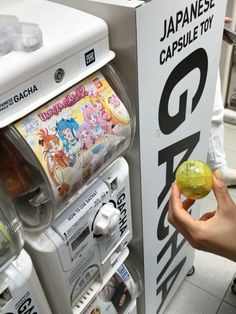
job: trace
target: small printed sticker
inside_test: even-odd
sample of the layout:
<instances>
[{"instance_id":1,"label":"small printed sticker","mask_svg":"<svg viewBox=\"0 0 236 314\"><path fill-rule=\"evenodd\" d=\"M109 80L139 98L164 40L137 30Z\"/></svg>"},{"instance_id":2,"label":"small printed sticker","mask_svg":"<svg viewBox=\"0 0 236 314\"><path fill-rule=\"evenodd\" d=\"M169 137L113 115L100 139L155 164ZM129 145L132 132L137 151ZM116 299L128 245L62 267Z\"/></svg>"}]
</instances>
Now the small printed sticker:
<instances>
[{"instance_id":1,"label":"small printed sticker","mask_svg":"<svg viewBox=\"0 0 236 314\"><path fill-rule=\"evenodd\" d=\"M85 60L86 66L88 66L94 62L95 62L95 53L94 49L91 50L85 53Z\"/></svg>"}]
</instances>

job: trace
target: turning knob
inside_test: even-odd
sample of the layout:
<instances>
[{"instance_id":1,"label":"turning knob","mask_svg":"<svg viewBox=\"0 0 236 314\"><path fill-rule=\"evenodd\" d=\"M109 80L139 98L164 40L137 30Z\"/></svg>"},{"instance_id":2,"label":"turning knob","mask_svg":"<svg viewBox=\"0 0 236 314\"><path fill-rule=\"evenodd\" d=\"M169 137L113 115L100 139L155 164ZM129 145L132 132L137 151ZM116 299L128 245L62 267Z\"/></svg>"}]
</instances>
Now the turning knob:
<instances>
[{"instance_id":1,"label":"turning knob","mask_svg":"<svg viewBox=\"0 0 236 314\"><path fill-rule=\"evenodd\" d=\"M116 227L119 222L120 215L120 211L114 207L112 203L108 203L104 205L101 208L94 221L94 234L97 235L107 235L111 236L113 233Z\"/></svg>"}]
</instances>

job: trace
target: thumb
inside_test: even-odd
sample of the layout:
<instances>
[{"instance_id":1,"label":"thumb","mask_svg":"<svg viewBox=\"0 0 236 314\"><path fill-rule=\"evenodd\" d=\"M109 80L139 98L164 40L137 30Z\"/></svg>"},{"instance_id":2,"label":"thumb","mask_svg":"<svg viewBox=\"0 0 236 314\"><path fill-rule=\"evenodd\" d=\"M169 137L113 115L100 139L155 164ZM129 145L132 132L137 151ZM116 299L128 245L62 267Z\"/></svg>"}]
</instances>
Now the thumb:
<instances>
[{"instance_id":1,"label":"thumb","mask_svg":"<svg viewBox=\"0 0 236 314\"><path fill-rule=\"evenodd\" d=\"M218 203L218 207L221 208L226 208L233 203L233 202L228 192L227 186L220 180L215 177L215 175L213 175L213 189L216 199Z\"/></svg>"}]
</instances>

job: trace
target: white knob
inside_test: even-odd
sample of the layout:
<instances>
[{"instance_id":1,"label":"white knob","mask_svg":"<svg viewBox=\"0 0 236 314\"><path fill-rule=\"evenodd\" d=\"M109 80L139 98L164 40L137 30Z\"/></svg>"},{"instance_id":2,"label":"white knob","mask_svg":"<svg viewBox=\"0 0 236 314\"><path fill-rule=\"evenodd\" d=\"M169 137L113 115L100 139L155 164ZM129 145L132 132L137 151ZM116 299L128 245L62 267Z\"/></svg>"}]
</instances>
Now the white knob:
<instances>
[{"instance_id":1,"label":"white knob","mask_svg":"<svg viewBox=\"0 0 236 314\"><path fill-rule=\"evenodd\" d=\"M101 207L101 208L98 214L95 219L94 224L94 234L97 235L107 235L111 236L113 233L116 227L119 222L120 215L120 211L114 207L112 203L108 203Z\"/></svg>"}]
</instances>

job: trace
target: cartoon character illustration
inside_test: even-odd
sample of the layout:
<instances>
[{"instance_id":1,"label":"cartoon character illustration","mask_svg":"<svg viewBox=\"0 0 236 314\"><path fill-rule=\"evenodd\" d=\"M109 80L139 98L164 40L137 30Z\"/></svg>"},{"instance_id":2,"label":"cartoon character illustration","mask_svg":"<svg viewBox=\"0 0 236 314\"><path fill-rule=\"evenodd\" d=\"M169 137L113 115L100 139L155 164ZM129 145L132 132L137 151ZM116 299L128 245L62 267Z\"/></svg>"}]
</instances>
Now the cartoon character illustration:
<instances>
[{"instance_id":1,"label":"cartoon character illustration","mask_svg":"<svg viewBox=\"0 0 236 314\"><path fill-rule=\"evenodd\" d=\"M126 108L122 103L118 97L113 93L112 95L108 97L107 102L112 115L113 125L115 125L121 123L124 125L128 125L130 123L130 119L129 114Z\"/></svg>"},{"instance_id":2,"label":"cartoon character illustration","mask_svg":"<svg viewBox=\"0 0 236 314\"><path fill-rule=\"evenodd\" d=\"M76 161L76 157L77 157L81 147L80 143L77 138L76 133L79 127L79 125L73 118L67 119L63 119L63 117L60 121L56 122L56 131L61 140L62 140L65 151L69 159L70 166L74 165Z\"/></svg>"},{"instance_id":3,"label":"cartoon character illustration","mask_svg":"<svg viewBox=\"0 0 236 314\"><path fill-rule=\"evenodd\" d=\"M92 133L93 137L96 139L97 139L105 135L106 134L112 133L112 130L110 125L107 121L100 119L98 113L93 107L89 106L87 106L83 111L84 120L87 124Z\"/></svg>"},{"instance_id":4,"label":"cartoon character illustration","mask_svg":"<svg viewBox=\"0 0 236 314\"><path fill-rule=\"evenodd\" d=\"M116 109L121 105L120 101L116 95L115 94L111 94L113 95L108 98L108 103L115 109Z\"/></svg>"},{"instance_id":5,"label":"cartoon character illustration","mask_svg":"<svg viewBox=\"0 0 236 314\"><path fill-rule=\"evenodd\" d=\"M51 178L53 182L58 189L60 196L64 196L69 190L70 186L66 183L65 184L63 173L63 169L70 166L66 155L60 147L59 142L59 138L54 134L49 134L47 129L41 128L38 133L39 137L39 143L43 148L43 154L46 161L48 171Z\"/></svg>"},{"instance_id":6,"label":"cartoon character illustration","mask_svg":"<svg viewBox=\"0 0 236 314\"><path fill-rule=\"evenodd\" d=\"M117 96L113 94L109 97L108 98L106 101L102 94L98 93L97 94L96 101L93 100L92 104L96 106L101 114L102 118L107 121L109 121L112 127L114 127L114 125L119 124L121 121L114 114L113 110L117 110L118 106L120 110L121 106L121 103Z\"/></svg>"},{"instance_id":7,"label":"cartoon character illustration","mask_svg":"<svg viewBox=\"0 0 236 314\"><path fill-rule=\"evenodd\" d=\"M93 96L95 97L90 97L90 100L92 105L97 111L99 115L100 119L108 121L112 120L111 119L111 114L109 110L105 108L105 107L102 102L102 100L100 100L98 96Z\"/></svg>"},{"instance_id":8,"label":"cartoon character illustration","mask_svg":"<svg viewBox=\"0 0 236 314\"><path fill-rule=\"evenodd\" d=\"M81 144L81 149L85 150L87 149L95 143L95 138L94 138L92 133L89 127L85 124L80 126L76 134Z\"/></svg>"}]
</instances>

